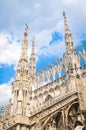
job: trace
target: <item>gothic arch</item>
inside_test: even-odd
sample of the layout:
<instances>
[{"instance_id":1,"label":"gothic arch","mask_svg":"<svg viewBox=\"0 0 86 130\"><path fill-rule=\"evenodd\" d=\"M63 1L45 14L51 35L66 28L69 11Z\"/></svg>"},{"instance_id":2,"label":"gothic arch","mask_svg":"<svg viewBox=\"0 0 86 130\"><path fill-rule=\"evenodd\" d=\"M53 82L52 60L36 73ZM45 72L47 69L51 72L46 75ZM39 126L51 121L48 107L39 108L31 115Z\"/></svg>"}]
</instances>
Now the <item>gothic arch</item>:
<instances>
[{"instance_id":1,"label":"gothic arch","mask_svg":"<svg viewBox=\"0 0 86 130\"><path fill-rule=\"evenodd\" d=\"M78 104L78 101L75 101L71 103L67 109L67 116L70 109L74 104Z\"/></svg>"},{"instance_id":2,"label":"gothic arch","mask_svg":"<svg viewBox=\"0 0 86 130\"><path fill-rule=\"evenodd\" d=\"M48 91L45 91L43 94L45 97L48 93Z\"/></svg>"},{"instance_id":3,"label":"gothic arch","mask_svg":"<svg viewBox=\"0 0 86 130\"><path fill-rule=\"evenodd\" d=\"M55 76L55 80L59 79L59 75L57 71L56 70Z\"/></svg>"},{"instance_id":4,"label":"gothic arch","mask_svg":"<svg viewBox=\"0 0 86 130\"><path fill-rule=\"evenodd\" d=\"M40 88L43 84L43 79L41 77L39 82Z\"/></svg>"},{"instance_id":5,"label":"gothic arch","mask_svg":"<svg viewBox=\"0 0 86 130\"><path fill-rule=\"evenodd\" d=\"M50 82L54 81L53 80L53 77L51 73L50 78Z\"/></svg>"},{"instance_id":6,"label":"gothic arch","mask_svg":"<svg viewBox=\"0 0 86 130\"><path fill-rule=\"evenodd\" d=\"M61 71L61 75L62 77L66 75L65 69L62 67Z\"/></svg>"},{"instance_id":7,"label":"gothic arch","mask_svg":"<svg viewBox=\"0 0 86 130\"><path fill-rule=\"evenodd\" d=\"M49 93L45 98L45 101L47 101L53 98Z\"/></svg>"},{"instance_id":8,"label":"gothic arch","mask_svg":"<svg viewBox=\"0 0 86 130\"><path fill-rule=\"evenodd\" d=\"M52 88L50 88L49 93L53 93L54 91L54 89Z\"/></svg>"},{"instance_id":9,"label":"gothic arch","mask_svg":"<svg viewBox=\"0 0 86 130\"><path fill-rule=\"evenodd\" d=\"M60 86L58 84L55 88L55 90L59 90L60 88Z\"/></svg>"},{"instance_id":10,"label":"gothic arch","mask_svg":"<svg viewBox=\"0 0 86 130\"><path fill-rule=\"evenodd\" d=\"M73 103L69 106L71 107L68 107L67 120L67 126L68 130L73 130L78 126L83 126L83 123L81 119L82 118L81 113L79 109L79 103L77 101Z\"/></svg>"},{"instance_id":11,"label":"gothic arch","mask_svg":"<svg viewBox=\"0 0 86 130\"><path fill-rule=\"evenodd\" d=\"M56 130L63 130L64 129L63 116L62 111L59 111L55 116L56 128Z\"/></svg>"},{"instance_id":12,"label":"gothic arch","mask_svg":"<svg viewBox=\"0 0 86 130\"><path fill-rule=\"evenodd\" d=\"M80 66L84 66L85 64L85 60L81 55L80 57Z\"/></svg>"},{"instance_id":13,"label":"gothic arch","mask_svg":"<svg viewBox=\"0 0 86 130\"><path fill-rule=\"evenodd\" d=\"M48 82L48 79L46 75L44 79L45 84L49 83Z\"/></svg>"},{"instance_id":14,"label":"gothic arch","mask_svg":"<svg viewBox=\"0 0 86 130\"><path fill-rule=\"evenodd\" d=\"M81 126L83 126L83 123L80 121L76 121L74 128L76 128L78 124Z\"/></svg>"},{"instance_id":15,"label":"gothic arch","mask_svg":"<svg viewBox=\"0 0 86 130\"><path fill-rule=\"evenodd\" d=\"M47 117L47 119L43 121L45 122L42 122L43 126L43 129L46 130L50 130L48 129L54 130L52 129L57 130L63 130L63 120L62 111L61 110L56 112L52 114L51 115L51 116ZM52 128L52 123L54 126ZM51 127L49 129L49 124Z\"/></svg>"},{"instance_id":16,"label":"gothic arch","mask_svg":"<svg viewBox=\"0 0 86 130\"><path fill-rule=\"evenodd\" d=\"M37 96L34 96L34 100L37 100Z\"/></svg>"},{"instance_id":17,"label":"gothic arch","mask_svg":"<svg viewBox=\"0 0 86 130\"><path fill-rule=\"evenodd\" d=\"M52 116L48 116L50 117L47 117L46 121L45 119L43 123L42 121L42 130L56 130L56 124L55 120Z\"/></svg>"},{"instance_id":18,"label":"gothic arch","mask_svg":"<svg viewBox=\"0 0 86 130\"><path fill-rule=\"evenodd\" d=\"M38 97L41 98L43 97L43 94L41 92Z\"/></svg>"}]
</instances>

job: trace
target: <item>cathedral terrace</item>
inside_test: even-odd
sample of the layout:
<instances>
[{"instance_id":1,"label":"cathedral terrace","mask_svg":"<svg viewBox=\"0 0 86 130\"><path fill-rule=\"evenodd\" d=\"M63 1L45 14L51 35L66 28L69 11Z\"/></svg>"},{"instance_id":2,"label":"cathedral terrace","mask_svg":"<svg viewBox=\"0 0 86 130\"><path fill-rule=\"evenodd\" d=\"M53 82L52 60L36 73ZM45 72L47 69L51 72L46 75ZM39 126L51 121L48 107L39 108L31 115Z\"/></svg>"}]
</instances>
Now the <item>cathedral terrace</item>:
<instances>
[{"instance_id":1,"label":"cathedral terrace","mask_svg":"<svg viewBox=\"0 0 86 130\"><path fill-rule=\"evenodd\" d=\"M12 84L12 95L11 100L10 100L8 105L6 106L1 107L0 122L0 130L86 130L86 43L83 44L83 45L76 49L74 47L74 43L71 32L68 25L66 15L64 11L63 13L65 34L64 35L66 52L62 55L64 56L57 60L48 66L38 72L36 72L36 66L35 45L35 40L33 37L32 44L32 49L29 62L28 61L28 25L26 24L22 43L21 52L20 58L17 67L16 74L14 80ZM84 61L82 64L82 60Z\"/></svg>"}]
</instances>

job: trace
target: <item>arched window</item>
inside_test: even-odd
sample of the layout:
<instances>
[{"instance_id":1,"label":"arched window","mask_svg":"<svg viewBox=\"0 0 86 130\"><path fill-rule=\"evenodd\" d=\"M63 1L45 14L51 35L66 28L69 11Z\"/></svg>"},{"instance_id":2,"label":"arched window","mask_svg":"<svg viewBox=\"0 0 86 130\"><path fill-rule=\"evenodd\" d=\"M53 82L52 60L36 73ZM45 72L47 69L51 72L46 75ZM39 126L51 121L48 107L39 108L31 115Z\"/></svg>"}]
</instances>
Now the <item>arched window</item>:
<instances>
[{"instance_id":1,"label":"arched window","mask_svg":"<svg viewBox=\"0 0 86 130\"><path fill-rule=\"evenodd\" d=\"M27 95L27 89L25 95L26 97Z\"/></svg>"},{"instance_id":2,"label":"arched window","mask_svg":"<svg viewBox=\"0 0 86 130\"><path fill-rule=\"evenodd\" d=\"M19 91L17 89L17 98L19 95Z\"/></svg>"},{"instance_id":3,"label":"arched window","mask_svg":"<svg viewBox=\"0 0 86 130\"><path fill-rule=\"evenodd\" d=\"M55 79L59 79L58 71L57 73L56 71L55 78Z\"/></svg>"},{"instance_id":4,"label":"arched window","mask_svg":"<svg viewBox=\"0 0 86 130\"><path fill-rule=\"evenodd\" d=\"M80 58L80 66L84 66L85 65L85 61L81 56Z\"/></svg>"},{"instance_id":5,"label":"arched window","mask_svg":"<svg viewBox=\"0 0 86 130\"><path fill-rule=\"evenodd\" d=\"M45 84L48 83L48 80L46 76L45 79Z\"/></svg>"},{"instance_id":6,"label":"arched window","mask_svg":"<svg viewBox=\"0 0 86 130\"><path fill-rule=\"evenodd\" d=\"M44 93L45 97L48 93L48 91L45 91Z\"/></svg>"},{"instance_id":7,"label":"arched window","mask_svg":"<svg viewBox=\"0 0 86 130\"><path fill-rule=\"evenodd\" d=\"M52 88L48 91L51 93L55 92L54 91L54 89Z\"/></svg>"},{"instance_id":8,"label":"arched window","mask_svg":"<svg viewBox=\"0 0 86 130\"><path fill-rule=\"evenodd\" d=\"M61 76L65 76L66 72L65 74L65 71L63 67L61 71Z\"/></svg>"},{"instance_id":9,"label":"arched window","mask_svg":"<svg viewBox=\"0 0 86 130\"><path fill-rule=\"evenodd\" d=\"M51 83L53 80L53 76L51 74L50 79Z\"/></svg>"},{"instance_id":10,"label":"arched window","mask_svg":"<svg viewBox=\"0 0 86 130\"><path fill-rule=\"evenodd\" d=\"M68 68L68 70L71 70L72 69L72 65L69 61Z\"/></svg>"},{"instance_id":11,"label":"arched window","mask_svg":"<svg viewBox=\"0 0 86 130\"><path fill-rule=\"evenodd\" d=\"M47 98L46 96L45 101L47 101L53 98L52 97L51 95L47 95Z\"/></svg>"}]
</instances>

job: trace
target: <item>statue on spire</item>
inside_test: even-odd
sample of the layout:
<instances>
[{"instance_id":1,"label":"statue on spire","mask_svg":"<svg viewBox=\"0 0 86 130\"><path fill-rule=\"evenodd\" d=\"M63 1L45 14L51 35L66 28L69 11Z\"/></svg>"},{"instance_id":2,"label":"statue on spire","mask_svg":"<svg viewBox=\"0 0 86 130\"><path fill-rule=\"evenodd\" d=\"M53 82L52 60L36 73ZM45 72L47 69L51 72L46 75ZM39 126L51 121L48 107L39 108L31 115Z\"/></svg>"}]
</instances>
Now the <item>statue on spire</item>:
<instances>
[{"instance_id":1,"label":"statue on spire","mask_svg":"<svg viewBox=\"0 0 86 130\"><path fill-rule=\"evenodd\" d=\"M35 40L35 36L33 36L32 41L32 50L31 54L32 54L36 53L34 52L35 50L35 44L34 46Z\"/></svg>"},{"instance_id":2,"label":"statue on spire","mask_svg":"<svg viewBox=\"0 0 86 130\"><path fill-rule=\"evenodd\" d=\"M32 41L32 47L34 45L35 41L35 36L33 36Z\"/></svg>"},{"instance_id":3,"label":"statue on spire","mask_svg":"<svg viewBox=\"0 0 86 130\"><path fill-rule=\"evenodd\" d=\"M27 32L28 28L28 24L26 24L25 29Z\"/></svg>"},{"instance_id":4,"label":"statue on spire","mask_svg":"<svg viewBox=\"0 0 86 130\"><path fill-rule=\"evenodd\" d=\"M67 16L65 14L65 11L63 11L63 16Z\"/></svg>"},{"instance_id":5,"label":"statue on spire","mask_svg":"<svg viewBox=\"0 0 86 130\"><path fill-rule=\"evenodd\" d=\"M72 35L68 25L66 17L66 13L63 11L64 22L65 32L65 39L66 49L66 53L69 54L73 53L74 51L74 45Z\"/></svg>"},{"instance_id":6,"label":"statue on spire","mask_svg":"<svg viewBox=\"0 0 86 130\"><path fill-rule=\"evenodd\" d=\"M35 36L33 36L32 41L32 46L30 58L29 69L30 67L30 74L31 76L35 76L36 72L36 62L35 49L35 44L34 46L35 40Z\"/></svg>"}]
</instances>

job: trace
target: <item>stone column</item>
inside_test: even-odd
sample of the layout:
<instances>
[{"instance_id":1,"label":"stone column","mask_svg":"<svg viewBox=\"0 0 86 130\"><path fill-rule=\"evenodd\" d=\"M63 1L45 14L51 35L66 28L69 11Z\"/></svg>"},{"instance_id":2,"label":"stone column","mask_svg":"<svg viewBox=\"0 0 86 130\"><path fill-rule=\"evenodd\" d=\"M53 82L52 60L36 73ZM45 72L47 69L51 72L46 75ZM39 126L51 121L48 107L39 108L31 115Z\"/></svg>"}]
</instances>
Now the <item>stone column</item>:
<instances>
[{"instance_id":1,"label":"stone column","mask_svg":"<svg viewBox=\"0 0 86 130\"><path fill-rule=\"evenodd\" d=\"M56 130L56 123L53 119L51 126L51 130Z\"/></svg>"},{"instance_id":2,"label":"stone column","mask_svg":"<svg viewBox=\"0 0 86 130\"><path fill-rule=\"evenodd\" d=\"M26 129L27 130L29 130L28 126Z\"/></svg>"},{"instance_id":3,"label":"stone column","mask_svg":"<svg viewBox=\"0 0 86 130\"><path fill-rule=\"evenodd\" d=\"M21 130L27 130L26 126L24 124L21 128Z\"/></svg>"},{"instance_id":4,"label":"stone column","mask_svg":"<svg viewBox=\"0 0 86 130\"><path fill-rule=\"evenodd\" d=\"M65 110L66 112L65 107L62 111L62 117L64 130L68 129L66 127L67 118L66 114Z\"/></svg>"},{"instance_id":5,"label":"stone column","mask_svg":"<svg viewBox=\"0 0 86 130\"><path fill-rule=\"evenodd\" d=\"M17 101L18 108L17 109L17 114L22 114L22 101Z\"/></svg>"},{"instance_id":6,"label":"stone column","mask_svg":"<svg viewBox=\"0 0 86 130\"><path fill-rule=\"evenodd\" d=\"M16 128L16 130L20 130L20 125L18 124Z\"/></svg>"},{"instance_id":7,"label":"stone column","mask_svg":"<svg viewBox=\"0 0 86 130\"><path fill-rule=\"evenodd\" d=\"M41 126L40 122L37 122L36 126L35 124L34 130L41 130L42 129Z\"/></svg>"},{"instance_id":8,"label":"stone column","mask_svg":"<svg viewBox=\"0 0 86 130\"><path fill-rule=\"evenodd\" d=\"M14 114L13 109L13 104L11 102L11 111L10 109L11 116Z\"/></svg>"},{"instance_id":9,"label":"stone column","mask_svg":"<svg viewBox=\"0 0 86 130\"><path fill-rule=\"evenodd\" d=\"M30 114L30 109L29 111L30 106L28 102L26 108L26 116L29 116Z\"/></svg>"}]
</instances>

